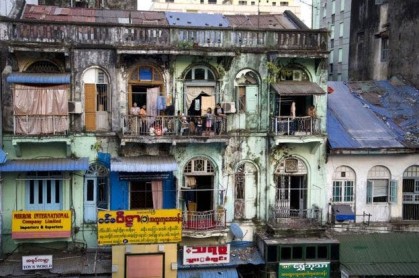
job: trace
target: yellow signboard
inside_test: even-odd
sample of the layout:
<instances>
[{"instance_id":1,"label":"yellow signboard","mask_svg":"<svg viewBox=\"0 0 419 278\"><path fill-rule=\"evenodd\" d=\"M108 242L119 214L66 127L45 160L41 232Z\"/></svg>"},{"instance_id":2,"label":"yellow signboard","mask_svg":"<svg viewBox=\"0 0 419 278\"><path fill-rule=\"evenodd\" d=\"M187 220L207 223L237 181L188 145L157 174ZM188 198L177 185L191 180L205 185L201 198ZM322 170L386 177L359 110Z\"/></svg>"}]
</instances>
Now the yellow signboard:
<instances>
[{"instance_id":1,"label":"yellow signboard","mask_svg":"<svg viewBox=\"0 0 419 278\"><path fill-rule=\"evenodd\" d=\"M158 210L120 211L98 211L98 245L110 245L134 243L156 243L181 242L182 215L180 210L176 209L162 209Z\"/></svg>"},{"instance_id":2,"label":"yellow signboard","mask_svg":"<svg viewBox=\"0 0 419 278\"><path fill-rule=\"evenodd\" d=\"M66 211L12 211L12 239L26 239L49 238L65 238L71 236L71 210Z\"/></svg>"}]
</instances>

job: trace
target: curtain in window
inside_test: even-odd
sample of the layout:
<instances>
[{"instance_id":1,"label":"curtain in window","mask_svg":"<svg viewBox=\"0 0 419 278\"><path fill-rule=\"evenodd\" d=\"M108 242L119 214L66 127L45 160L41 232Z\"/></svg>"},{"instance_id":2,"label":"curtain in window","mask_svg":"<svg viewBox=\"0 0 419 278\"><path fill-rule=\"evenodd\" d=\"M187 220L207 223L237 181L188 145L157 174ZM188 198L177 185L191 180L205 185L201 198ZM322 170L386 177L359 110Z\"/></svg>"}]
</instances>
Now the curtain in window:
<instances>
[{"instance_id":1,"label":"curtain in window","mask_svg":"<svg viewBox=\"0 0 419 278\"><path fill-rule=\"evenodd\" d=\"M162 181L160 180L156 181L152 181L152 191L153 205L153 209L161 209L162 207L163 200L162 189Z\"/></svg>"},{"instance_id":2,"label":"curtain in window","mask_svg":"<svg viewBox=\"0 0 419 278\"><path fill-rule=\"evenodd\" d=\"M214 87L210 86L196 86L192 87L187 87L186 90L186 105L188 109L189 109L192 103L192 101L202 93L204 93L208 95L209 96L213 96L214 94ZM201 107L204 108L205 108L204 104L202 103ZM212 110L214 106L211 106Z\"/></svg>"},{"instance_id":3,"label":"curtain in window","mask_svg":"<svg viewBox=\"0 0 419 278\"><path fill-rule=\"evenodd\" d=\"M13 96L14 102L15 132L19 134L51 134L57 132L65 132L68 128L68 106L67 97L68 85L42 86L44 87L15 84Z\"/></svg>"}]
</instances>

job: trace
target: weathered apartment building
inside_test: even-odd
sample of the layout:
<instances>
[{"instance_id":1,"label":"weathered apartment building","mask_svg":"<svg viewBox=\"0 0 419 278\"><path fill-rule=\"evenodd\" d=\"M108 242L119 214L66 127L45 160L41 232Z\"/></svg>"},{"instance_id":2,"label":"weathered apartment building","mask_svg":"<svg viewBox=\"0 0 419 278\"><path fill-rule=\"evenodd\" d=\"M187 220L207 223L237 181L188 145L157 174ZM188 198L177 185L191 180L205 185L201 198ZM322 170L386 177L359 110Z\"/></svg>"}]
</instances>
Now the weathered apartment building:
<instances>
[{"instance_id":1,"label":"weathered apartment building","mask_svg":"<svg viewBox=\"0 0 419 278\"><path fill-rule=\"evenodd\" d=\"M290 267L306 266L307 259L320 270L333 274L338 270L338 242L325 235L323 225L327 218L328 206L326 180L326 127L327 31L310 30L290 13L254 16L94 9L23 5L14 17L0 18L2 67L2 132L1 197L2 217L1 242L3 254L49 255L42 245L59 249L108 250L113 256L107 268L99 270L99 255L89 266L98 268L88 271L122 277L138 272L159 277L190 277L194 271L209 273L216 271L232 276L272 277ZM41 265L41 273L64 273L67 266L55 256L53 265ZM7 275L33 274L35 270L14 270ZM32 258L17 255L25 267ZM145 107L145 114L136 113Z\"/></svg>"}]
</instances>

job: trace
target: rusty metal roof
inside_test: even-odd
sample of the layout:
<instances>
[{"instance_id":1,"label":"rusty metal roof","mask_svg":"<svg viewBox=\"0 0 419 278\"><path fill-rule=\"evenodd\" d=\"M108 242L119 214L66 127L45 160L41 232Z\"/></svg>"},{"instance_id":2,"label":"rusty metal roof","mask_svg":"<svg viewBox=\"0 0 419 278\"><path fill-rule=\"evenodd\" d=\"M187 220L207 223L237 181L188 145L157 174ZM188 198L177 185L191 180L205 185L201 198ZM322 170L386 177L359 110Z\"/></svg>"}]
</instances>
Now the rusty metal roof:
<instances>
[{"instance_id":1,"label":"rusty metal roof","mask_svg":"<svg viewBox=\"0 0 419 278\"><path fill-rule=\"evenodd\" d=\"M175 12L147 11L117 10L100 9L78 8L62 8L54 6L36 5L26 4L21 17L23 19L40 20L60 22L95 23L128 24L137 24L167 26L167 25L189 27L217 27L221 28L232 27L256 28L269 29L302 29L300 20L288 11L283 14L251 15L232 15L197 13Z\"/></svg>"},{"instance_id":2,"label":"rusty metal roof","mask_svg":"<svg viewBox=\"0 0 419 278\"><path fill-rule=\"evenodd\" d=\"M329 142L331 149L386 149L415 148L419 147L419 92L416 88L404 84L396 79L381 81L374 81L328 82L328 85L334 89L333 93L328 95L328 104L327 127Z\"/></svg>"},{"instance_id":3,"label":"rusty metal roof","mask_svg":"<svg viewBox=\"0 0 419 278\"><path fill-rule=\"evenodd\" d=\"M313 82L301 81L282 81L271 85L272 89L276 92L281 95L291 95L289 96L304 95L325 94L325 91L317 84Z\"/></svg>"},{"instance_id":4,"label":"rusty metal roof","mask_svg":"<svg viewBox=\"0 0 419 278\"><path fill-rule=\"evenodd\" d=\"M54 6L32 5L27 4L25 7L21 19L28 19L62 22L73 22L96 23L132 24L150 24L167 25L165 14L163 12L147 11L116 10L97 9L79 8L62 8Z\"/></svg>"}]
</instances>

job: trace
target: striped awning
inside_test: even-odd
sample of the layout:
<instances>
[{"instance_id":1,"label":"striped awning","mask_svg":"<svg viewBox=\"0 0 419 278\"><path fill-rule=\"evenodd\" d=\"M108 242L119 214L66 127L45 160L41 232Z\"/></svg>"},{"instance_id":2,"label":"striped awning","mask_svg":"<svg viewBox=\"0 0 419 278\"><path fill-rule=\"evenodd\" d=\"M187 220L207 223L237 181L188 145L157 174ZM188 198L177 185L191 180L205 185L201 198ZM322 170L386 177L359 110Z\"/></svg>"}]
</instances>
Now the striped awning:
<instances>
[{"instance_id":1,"label":"striped awning","mask_svg":"<svg viewBox=\"0 0 419 278\"><path fill-rule=\"evenodd\" d=\"M166 172L175 171L177 168L177 164L176 160L172 157L168 156L143 156L139 157L120 157L111 159L111 171L116 172Z\"/></svg>"},{"instance_id":2,"label":"striped awning","mask_svg":"<svg viewBox=\"0 0 419 278\"><path fill-rule=\"evenodd\" d=\"M0 165L0 172L17 172L40 171L81 171L88 170L89 166L89 161L87 157L75 159L65 158L57 158L37 159L15 160L9 160L5 163Z\"/></svg>"},{"instance_id":3,"label":"striped awning","mask_svg":"<svg viewBox=\"0 0 419 278\"><path fill-rule=\"evenodd\" d=\"M12 74L8 75L6 79L8 83L34 84L70 84L70 74L66 73L10 73Z\"/></svg>"}]
</instances>

